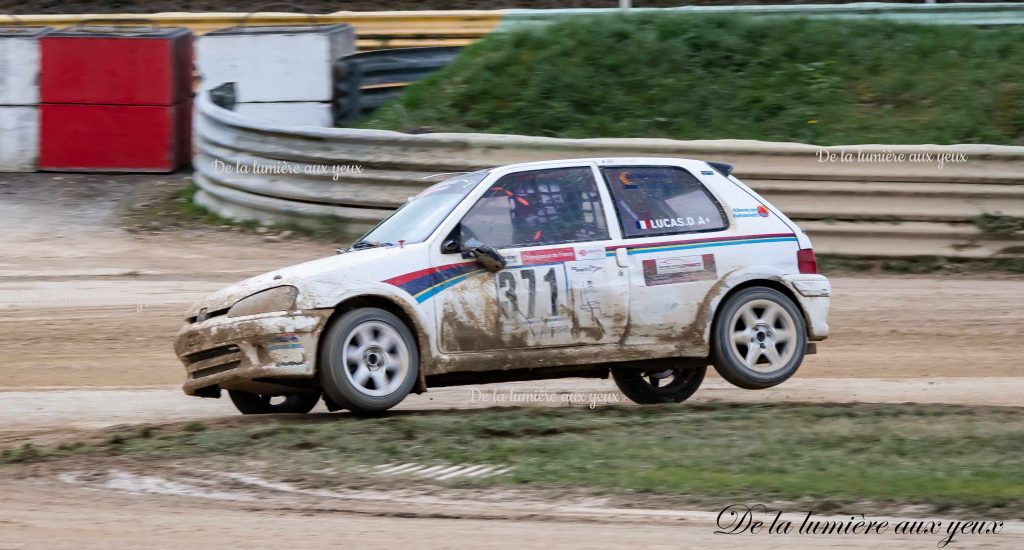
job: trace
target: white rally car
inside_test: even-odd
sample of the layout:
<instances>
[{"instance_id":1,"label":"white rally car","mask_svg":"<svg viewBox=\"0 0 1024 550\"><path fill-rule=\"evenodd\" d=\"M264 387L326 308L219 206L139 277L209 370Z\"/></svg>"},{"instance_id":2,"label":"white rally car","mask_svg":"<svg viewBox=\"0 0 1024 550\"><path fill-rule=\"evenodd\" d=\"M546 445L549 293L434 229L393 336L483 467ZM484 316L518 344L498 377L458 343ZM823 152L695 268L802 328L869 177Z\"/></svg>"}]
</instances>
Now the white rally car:
<instances>
[{"instance_id":1,"label":"white rally car","mask_svg":"<svg viewBox=\"0 0 1024 550\"><path fill-rule=\"evenodd\" d=\"M828 333L829 281L818 272L809 237L782 213L730 174L731 165L669 158L599 158L517 164L460 175L427 188L341 254L264 274L224 289L192 305L174 346L189 375L183 391L199 397L218 397L225 388L241 413L309 412L323 395L328 408L367 412L392 408L409 394L440 386L570 377L612 377L625 395L637 403L680 402L696 392L710 363L731 384L754 390L785 382Z\"/></svg>"}]
</instances>

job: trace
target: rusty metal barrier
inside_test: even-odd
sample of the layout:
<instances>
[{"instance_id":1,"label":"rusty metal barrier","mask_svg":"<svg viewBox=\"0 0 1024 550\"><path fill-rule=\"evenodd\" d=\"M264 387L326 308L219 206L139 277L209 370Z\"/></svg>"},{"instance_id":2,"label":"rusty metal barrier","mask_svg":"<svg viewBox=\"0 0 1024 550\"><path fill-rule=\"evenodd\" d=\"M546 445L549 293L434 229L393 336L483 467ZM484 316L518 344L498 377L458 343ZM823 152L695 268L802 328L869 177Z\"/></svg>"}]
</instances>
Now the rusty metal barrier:
<instances>
[{"instance_id":1,"label":"rusty metal barrier","mask_svg":"<svg viewBox=\"0 0 1024 550\"><path fill-rule=\"evenodd\" d=\"M176 13L103 15L107 20L131 22L138 20L155 21L162 26L188 27L197 35L247 22L251 25L302 25L310 23L311 18L320 24L349 23L357 29L359 50L391 48L442 46L465 46L489 33L501 22L504 11L464 10L454 11L338 12L319 15L296 13ZM23 25L61 27L70 26L95 17L95 15L24 15L18 17ZM8 16L0 15L0 23Z\"/></svg>"},{"instance_id":2,"label":"rusty metal barrier","mask_svg":"<svg viewBox=\"0 0 1024 550\"><path fill-rule=\"evenodd\" d=\"M381 130L284 126L250 120L201 98L197 101L195 177L199 190L197 202L229 218L319 224L323 215L342 220L348 235L362 232L430 183L423 177L442 172L466 171L510 163L550 159L616 156L666 156L725 161L736 165L736 175L785 211L813 237L819 252L858 256L905 256L928 255L968 258L1024 257L1024 231L994 229L979 216L1024 218L1024 147L977 145L932 146L928 145L889 146L873 145L820 148L812 145L735 140L679 141L660 139L565 139L502 135L445 133L413 135ZM237 167L250 167L243 174Z\"/></svg>"},{"instance_id":3,"label":"rusty metal barrier","mask_svg":"<svg viewBox=\"0 0 1024 550\"><path fill-rule=\"evenodd\" d=\"M240 13L175 13L102 15L107 19L128 21L151 18L161 25L187 27L196 35L246 22L253 25L285 25L308 24L311 18L322 24L349 23L357 29L359 50L394 48L446 46L465 46L495 30L546 23L567 17L614 13L618 10L610 9L533 9L433 11L353 12L341 11L328 14L283 13L265 12L252 14ZM767 17L791 16L805 17L885 19L894 21L950 25L996 26L1024 24L1024 5L1013 2L936 4L899 4L866 2L847 4L700 6L683 6L675 8L632 8L631 13L725 13ZM22 25L66 27L97 15L30 15L18 16ZM0 25L10 16L0 15Z\"/></svg>"}]
</instances>

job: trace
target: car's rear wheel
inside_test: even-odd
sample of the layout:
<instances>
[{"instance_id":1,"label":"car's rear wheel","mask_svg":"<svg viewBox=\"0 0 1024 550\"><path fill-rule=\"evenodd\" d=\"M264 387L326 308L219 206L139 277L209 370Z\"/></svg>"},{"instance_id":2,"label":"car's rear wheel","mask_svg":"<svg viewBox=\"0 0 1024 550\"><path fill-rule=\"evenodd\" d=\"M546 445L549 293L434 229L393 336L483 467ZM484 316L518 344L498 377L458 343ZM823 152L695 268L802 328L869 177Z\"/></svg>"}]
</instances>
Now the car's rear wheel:
<instances>
[{"instance_id":1,"label":"car's rear wheel","mask_svg":"<svg viewBox=\"0 0 1024 550\"><path fill-rule=\"evenodd\" d=\"M329 327L323 336L319 374L324 392L337 406L357 412L376 412L386 410L400 403L413 388L419 375L418 351L412 332L398 317L391 313L377 308L360 308L346 313Z\"/></svg>"},{"instance_id":2,"label":"car's rear wheel","mask_svg":"<svg viewBox=\"0 0 1024 550\"><path fill-rule=\"evenodd\" d=\"M666 369L662 366L648 370L640 368L612 368L612 377L622 393L635 403L642 404L677 403L685 400L692 396L700 386L706 373L706 366L670 369Z\"/></svg>"},{"instance_id":3,"label":"car's rear wheel","mask_svg":"<svg viewBox=\"0 0 1024 550\"><path fill-rule=\"evenodd\" d=\"M305 414L311 411L319 401L320 395L316 393L303 393L277 396L256 394L234 390L228 390L229 397L237 409L243 414L269 414L284 413Z\"/></svg>"},{"instance_id":4,"label":"car's rear wheel","mask_svg":"<svg viewBox=\"0 0 1024 550\"><path fill-rule=\"evenodd\" d=\"M720 375L735 386L746 389L761 389L778 385L792 376L802 363L806 350L807 335L806 324L800 311L791 299L777 290L764 287L752 287L741 290L727 300L719 310L713 330L712 354L713 364Z\"/></svg>"}]
</instances>

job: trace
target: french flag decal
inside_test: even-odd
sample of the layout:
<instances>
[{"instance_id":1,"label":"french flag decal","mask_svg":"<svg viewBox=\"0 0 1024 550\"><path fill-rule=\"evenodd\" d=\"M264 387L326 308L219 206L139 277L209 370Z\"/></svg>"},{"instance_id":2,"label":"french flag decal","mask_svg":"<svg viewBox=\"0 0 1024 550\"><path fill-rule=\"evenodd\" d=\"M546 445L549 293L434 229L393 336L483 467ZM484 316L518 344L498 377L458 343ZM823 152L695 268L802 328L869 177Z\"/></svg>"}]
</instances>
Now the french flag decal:
<instances>
[{"instance_id":1,"label":"french flag decal","mask_svg":"<svg viewBox=\"0 0 1024 550\"><path fill-rule=\"evenodd\" d=\"M642 230L650 229L651 225L649 220L638 220L636 223L637 227Z\"/></svg>"}]
</instances>

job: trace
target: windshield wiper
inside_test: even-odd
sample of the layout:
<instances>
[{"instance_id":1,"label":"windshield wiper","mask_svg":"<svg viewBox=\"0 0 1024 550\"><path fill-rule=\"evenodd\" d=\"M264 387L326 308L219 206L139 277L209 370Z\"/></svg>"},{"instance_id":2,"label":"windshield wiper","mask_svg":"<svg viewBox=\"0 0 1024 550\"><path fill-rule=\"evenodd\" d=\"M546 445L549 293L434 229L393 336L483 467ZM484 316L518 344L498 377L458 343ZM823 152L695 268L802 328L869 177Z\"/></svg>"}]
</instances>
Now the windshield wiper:
<instances>
[{"instance_id":1,"label":"windshield wiper","mask_svg":"<svg viewBox=\"0 0 1024 550\"><path fill-rule=\"evenodd\" d=\"M394 243L360 240L352 244L350 248L353 250L360 250L380 247L389 246L394 246Z\"/></svg>"}]
</instances>

